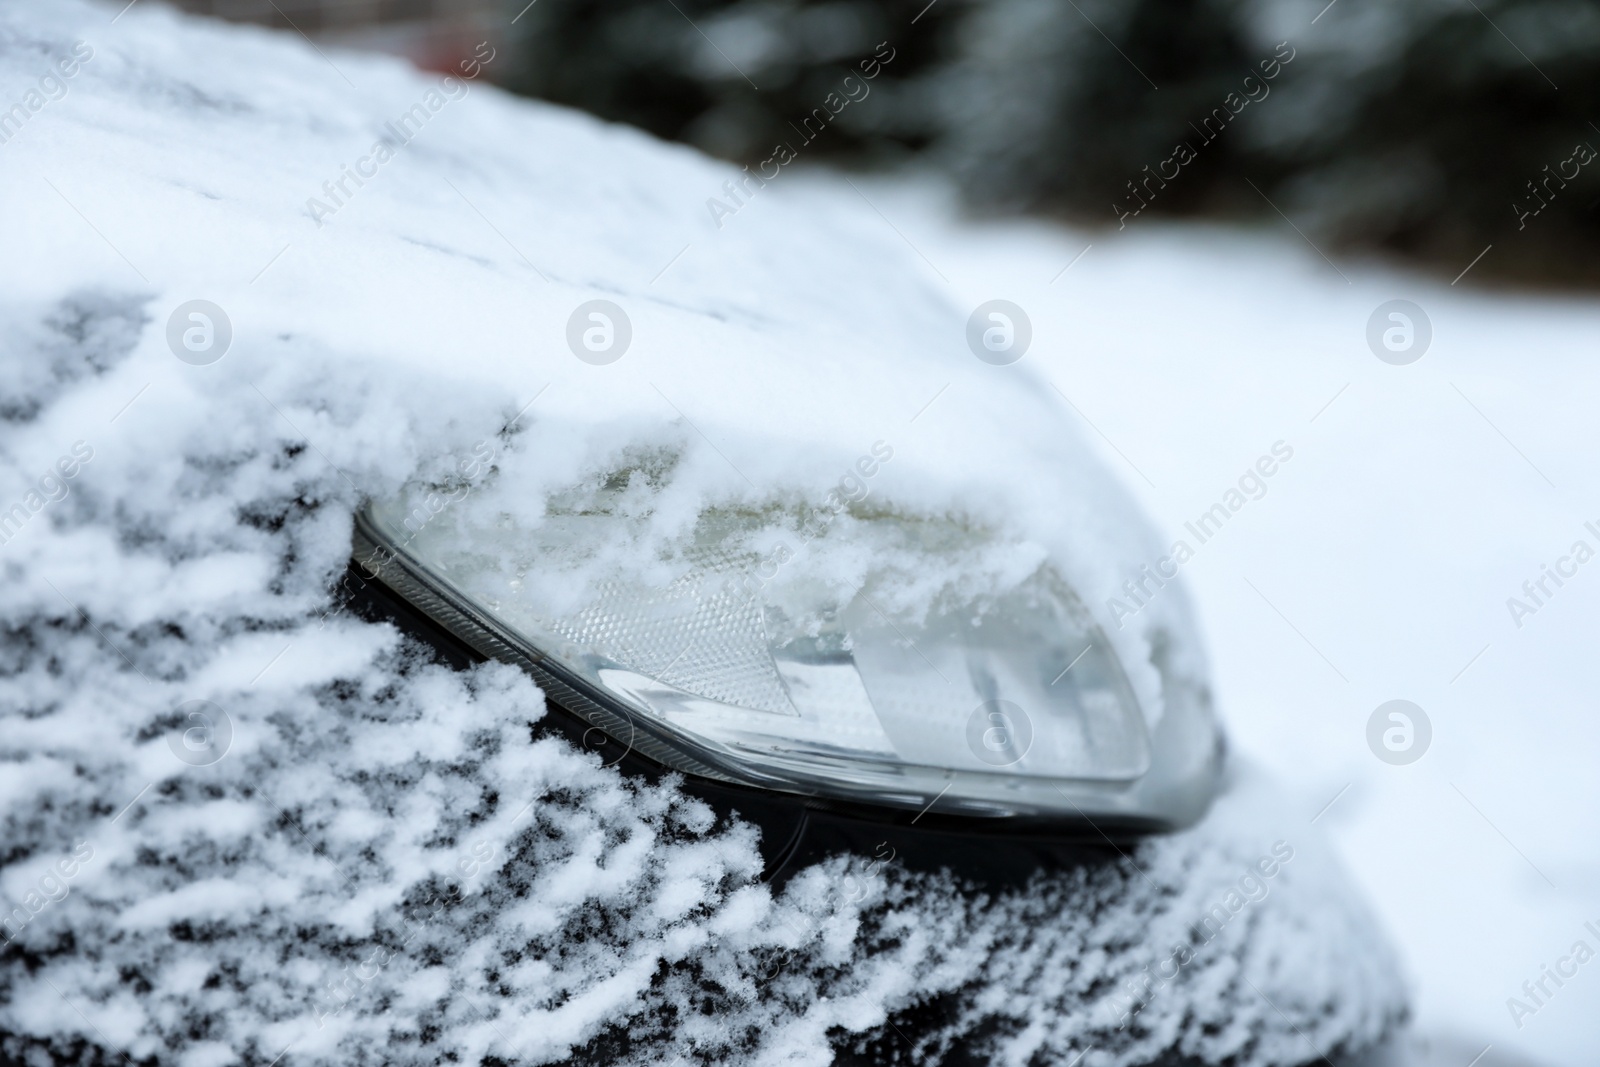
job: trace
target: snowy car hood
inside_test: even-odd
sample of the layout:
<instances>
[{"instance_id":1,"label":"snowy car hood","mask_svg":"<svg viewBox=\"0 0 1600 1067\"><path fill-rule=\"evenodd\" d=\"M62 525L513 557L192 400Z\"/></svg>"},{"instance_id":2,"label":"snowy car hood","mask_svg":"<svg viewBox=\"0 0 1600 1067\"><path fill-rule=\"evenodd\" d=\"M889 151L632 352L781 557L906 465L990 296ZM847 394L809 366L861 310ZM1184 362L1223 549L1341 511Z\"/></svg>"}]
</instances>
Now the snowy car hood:
<instances>
[{"instance_id":1,"label":"snowy car hood","mask_svg":"<svg viewBox=\"0 0 1600 1067\"><path fill-rule=\"evenodd\" d=\"M993 548L960 570L905 584L896 607L910 612L953 583L1015 581L1048 556L1095 606L1159 553L1127 498L1072 430L1065 400L1022 365L997 369L966 350L965 321L865 197L769 187L717 221L704 208L736 172L640 134L372 57L320 52L294 38L183 19L161 8L36 2L0 10L0 107L15 104L0 150L0 189L9 208L0 302L0 460L4 470L0 676L0 893L9 921L0 969L0 1028L8 1054L71 1054L85 1044L163 1063L417 1063L497 1057L545 1063L587 1048L619 1062L822 1062L922 1003L942 1009L905 1038L927 1057L963 1044L1005 1062L1077 1057L1088 1067L1146 1063L1166 1053L1245 1064L1293 1063L1371 1043L1403 1017L1405 996L1382 940L1308 827L1273 819L1270 787L1244 782L1195 831L1147 842L1121 862L983 895L887 863L840 858L799 873L780 893L763 884L755 831L663 785L625 779L591 753L530 733L544 700L529 678L498 664L458 673L432 663L390 627L356 620L337 601L356 508L491 447L529 506L644 447L672 451L680 474L657 498L635 558L647 560L709 504L762 504L822 493L876 440L893 441L896 460L873 490L905 510L981 518ZM1122 628L1108 627L1149 715L1160 714L1151 635L1181 633L1182 669L1203 672L1180 589ZM571 312L592 298L624 305L634 332L625 358L603 368L577 359L564 343ZM175 359L173 313L194 299L222 308L233 336L221 361ZM420 107L413 134L388 132Z\"/></svg>"}]
</instances>

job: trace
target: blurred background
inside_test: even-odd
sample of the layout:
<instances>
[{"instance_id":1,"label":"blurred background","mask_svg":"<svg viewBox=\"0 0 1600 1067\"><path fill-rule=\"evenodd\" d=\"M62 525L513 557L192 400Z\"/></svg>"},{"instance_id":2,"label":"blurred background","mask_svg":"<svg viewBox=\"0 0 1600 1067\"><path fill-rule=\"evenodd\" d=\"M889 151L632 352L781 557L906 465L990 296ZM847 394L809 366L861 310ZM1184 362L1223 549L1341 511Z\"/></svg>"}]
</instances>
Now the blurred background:
<instances>
[{"instance_id":1,"label":"blurred background","mask_svg":"<svg viewBox=\"0 0 1600 1067\"><path fill-rule=\"evenodd\" d=\"M850 168L882 168L915 161L950 175L973 213L1046 213L1079 225L1117 228L1157 216L1289 219L1323 250L1393 254L1453 276L1492 243L1475 275L1517 283L1592 286L1600 277L1600 168L1587 165L1600 147L1600 5L1590 0L1098 0L423 0L179 0L187 10L300 31L319 40L404 54L425 67L447 68L484 38L503 51L486 74L510 90L572 106L756 167L781 143ZM858 107L826 103L883 41L887 56ZM821 136L802 125L818 107L831 113Z\"/></svg>"}]
</instances>

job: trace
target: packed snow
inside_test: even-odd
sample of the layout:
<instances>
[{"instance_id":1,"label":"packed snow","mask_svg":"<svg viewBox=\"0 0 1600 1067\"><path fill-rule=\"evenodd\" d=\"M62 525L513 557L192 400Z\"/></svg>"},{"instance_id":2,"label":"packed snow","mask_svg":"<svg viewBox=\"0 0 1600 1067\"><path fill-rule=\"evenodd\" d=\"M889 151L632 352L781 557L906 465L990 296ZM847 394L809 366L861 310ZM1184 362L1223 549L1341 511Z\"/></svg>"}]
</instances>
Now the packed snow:
<instances>
[{"instance_id":1,"label":"packed snow","mask_svg":"<svg viewBox=\"0 0 1600 1067\"><path fill-rule=\"evenodd\" d=\"M10 919L0 969L0 1034L12 1057L213 1065L556 1061L586 1048L619 1062L824 1063L856 1042L908 1040L914 1057L977 1049L1004 1063L1142 1064L1167 1054L1249 1065L1307 1062L1374 1043L1404 1018L1408 994L1380 931L1305 819L1247 768L1195 830L1146 842L1122 862L982 895L863 856L816 865L776 892L762 882L755 830L679 793L621 777L595 754L530 732L544 705L531 680L505 665L457 672L431 662L393 630L338 609L355 508L489 455L538 516L543 498L606 473L634 449L670 450L678 474L655 492L637 551L608 554L615 566L655 566L709 506L772 508L825 493L880 438L896 448L874 498L905 512L966 516L1016 556L1054 558L1095 611L1164 548L1074 424L1074 410L1029 363L994 368L966 348L966 309L858 190L779 184L719 228L704 207L737 172L642 135L496 93L475 76L493 52L470 55L451 79L270 34L184 20L152 4L119 10L74 2L9 4L0 17L0 104L20 103L0 152L7 230L0 303L0 455L6 472L0 688L0 892ZM1147 707L1159 708L1152 635L1191 632L1183 591L1174 585L1127 626L1106 625ZM566 347L568 316L593 298L625 305L634 342L616 364L593 366ZM1018 580L1013 560L998 550L905 584L893 609L913 615L950 587ZM232 339L209 363L183 341L193 300L221 308Z\"/></svg>"}]
</instances>

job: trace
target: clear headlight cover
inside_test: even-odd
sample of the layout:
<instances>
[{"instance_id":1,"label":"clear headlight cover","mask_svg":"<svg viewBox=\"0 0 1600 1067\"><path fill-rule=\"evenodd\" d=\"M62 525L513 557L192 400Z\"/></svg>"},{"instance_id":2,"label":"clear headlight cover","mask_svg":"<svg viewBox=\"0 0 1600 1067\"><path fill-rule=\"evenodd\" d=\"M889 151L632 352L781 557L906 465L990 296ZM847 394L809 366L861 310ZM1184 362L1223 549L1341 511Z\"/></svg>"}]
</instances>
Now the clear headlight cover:
<instances>
[{"instance_id":1,"label":"clear headlight cover","mask_svg":"<svg viewBox=\"0 0 1600 1067\"><path fill-rule=\"evenodd\" d=\"M795 560L781 583L765 580L774 563L748 547L755 515L704 514L672 577L658 585L627 577L594 582L578 602L551 593L549 562L580 557L622 520L602 509L553 509L533 530L521 529L506 515L476 524L454 508L436 517L421 490L367 508L358 521L356 559L362 566L486 655L524 665L557 703L631 750L686 773L747 786L918 812L1102 820L1143 830L1185 825L1204 812L1218 771L1220 740L1203 690L1162 670L1164 707L1152 728L1110 643L1059 572L1048 562L1001 594L940 606L913 622L885 613L872 578L851 589L805 578L804 560ZM895 539L937 564L948 546L970 535L948 520L910 520L885 515L870 521L893 524Z\"/></svg>"}]
</instances>

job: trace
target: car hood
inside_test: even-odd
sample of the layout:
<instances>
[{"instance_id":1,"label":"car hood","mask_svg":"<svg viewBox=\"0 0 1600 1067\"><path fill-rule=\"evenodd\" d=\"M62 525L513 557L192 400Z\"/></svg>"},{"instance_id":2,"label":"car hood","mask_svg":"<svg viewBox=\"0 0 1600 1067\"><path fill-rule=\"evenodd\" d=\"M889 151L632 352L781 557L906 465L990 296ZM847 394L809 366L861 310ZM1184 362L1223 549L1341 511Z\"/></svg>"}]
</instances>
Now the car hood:
<instances>
[{"instance_id":1,"label":"car hood","mask_svg":"<svg viewBox=\"0 0 1600 1067\"><path fill-rule=\"evenodd\" d=\"M1405 994L1375 926L1305 823L1281 816L1269 785L1242 778L1194 831L1147 841L1114 861L987 893L877 857L836 858L798 873L779 891L763 883L755 829L660 784L624 778L594 753L530 731L544 700L529 678L501 664L455 672L432 662L392 628L356 619L338 599L356 509L489 443L522 463L530 500L640 446L674 451L689 475L656 506L663 522L635 547L643 559L708 501L761 502L824 487L878 436L907 441L888 498L907 508L992 517L996 549L965 572L901 591L907 610L955 581L1015 581L1019 559L1055 558L1092 605L1156 554L1128 500L1069 427L1063 397L1022 366L1003 379L964 349L965 318L937 293L925 266L860 195L767 187L730 218L705 209L736 173L676 146L501 94L458 71L453 87L388 60L319 51L295 38L183 19L161 8L32 2L0 10L0 83L16 94L0 178L10 219L0 303L0 463L6 470L0 670L0 880L9 940L0 961L0 1033L11 1056L105 1049L160 1063L412 1063L490 1059L822 1063L876 1041L906 1041L930 1059L960 1047L1003 1062L1149 1063L1169 1054L1237 1064L1295 1063L1371 1044L1404 1015ZM1180 589L1113 637L1151 716L1160 713L1150 642L1177 632L1190 672L1204 671ZM626 304L637 336L632 355L608 368L574 359L562 340L573 308L596 297ZM231 349L209 366L174 357L173 312L199 298L224 310ZM387 136L397 150L376 166L371 148Z\"/></svg>"}]
</instances>

